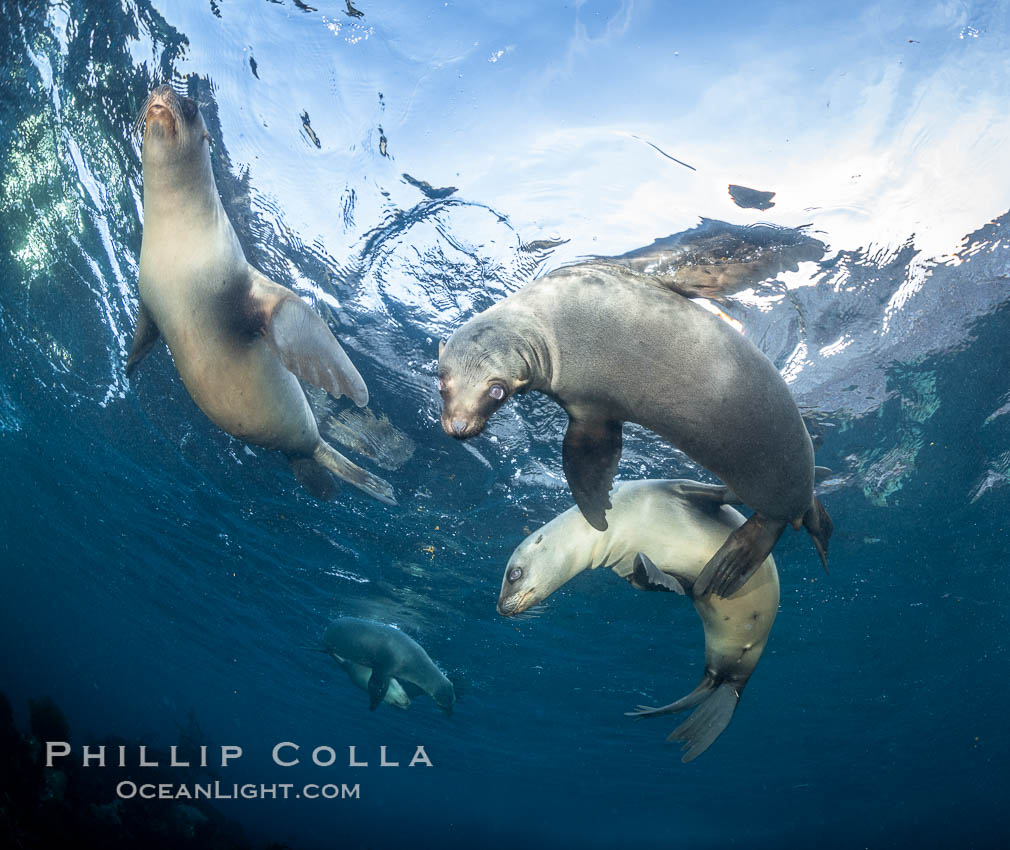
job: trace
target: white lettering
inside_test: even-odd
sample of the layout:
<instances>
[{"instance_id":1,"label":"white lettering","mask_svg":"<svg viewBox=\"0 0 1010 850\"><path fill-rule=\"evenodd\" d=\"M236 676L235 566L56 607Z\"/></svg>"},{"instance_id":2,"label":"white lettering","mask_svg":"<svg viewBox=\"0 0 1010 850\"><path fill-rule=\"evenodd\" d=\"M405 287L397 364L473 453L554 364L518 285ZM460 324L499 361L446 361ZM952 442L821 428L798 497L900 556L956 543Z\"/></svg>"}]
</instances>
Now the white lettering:
<instances>
[{"instance_id":1,"label":"white lettering","mask_svg":"<svg viewBox=\"0 0 1010 850\"><path fill-rule=\"evenodd\" d=\"M387 750L386 746L380 746L380 767L395 766L399 766L399 762L393 762L387 761L386 750Z\"/></svg>"},{"instance_id":2,"label":"white lettering","mask_svg":"<svg viewBox=\"0 0 1010 850\"><path fill-rule=\"evenodd\" d=\"M226 767L229 760L234 759L242 758L243 751L240 746L229 745L221 747L221 767Z\"/></svg>"},{"instance_id":3,"label":"white lettering","mask_svg":"<svg viewBox=\"0 0 1010 850\"><path fill-rule=\"evenodd\" d=\"M68 742L46 741L46 767L53 767L52 761L54 757L64 757L70 754L71 748ZM60 751L57 751L56 747L60 748Z\"/></svg>"},{"instance_id":4,"label":"white lettering","mask_svg":"<svg viewBox=\"0 0 1010 850\"><path fill-rule=\"evenodd\" d=\"M315 749L312 754L312 760L317 766L326 767L333 765L336 759L336 754L333 748L326 746L320 746ZM328 754L329 757L327 761L323 761L321 754Z\"/></svg>"},{"instance_id":5,"label":"white lettering","mask_svg":"<svg viewBox=\"0 0 1010 850\"><path fill-rule=\"evenodd\" d=\"M299 745L289 742L282 742L274 746L272 753L273 761L279 766L289 767L299 764L299 760L297 757L290 761L283 761L280 757L280 752L282 748L291 748L296 751L300 749Z\"/></svg>"},{"instance_id":6,"label":"white lettering","mask_svg":"<svg viewBox=\"0 0 1010 850\"><path fill-rule=\"evenodd\" d=\"M171 758L170 767L191 767L190 763L187 761L178 761L178 747L174 745L170 747L170 756Z\"/></svg>"},{"instance_id":7,"label":"white lettering","mask_svg":"<svg viewBox=\"0 0 1010 850\"><path fill-rule=\"evenodd\" d=\"M139 753L140 757L138 766L143 767L158 767L160 763L156 760L148 763L146 753L147 747L142 744L139 748Z\"/></svg>"},{"instance_id":8,"label":"white lettering","mask_svg":"<svg viewBox=\"0 0 1010 850\"><path fill-rule=\"evenodd\" d=\"M369 766L367 761L358 762L356 759L356 746L349 746L349 767L365 767Z\"/></svg>"},{"instance_id":9,"label":"white lettering","mask_svg":"<svg viewBox=\"0 0 1010 850\"><path fill-rule=\"evenodd\" d=\"M418 746L414 755L409 764L410 768L419 763L423 763L425 766L432 767L432 763L428 757L423 746Z\"/></svg>"},{"instance_id":10,"label":"white lettering","mask_svg":"<svg viewBox=\"0 0 1010 850\"><path fill-rule=\"evenodd\" d=\"M97 761L98 767L105 767L105 746L96 747L98 751L93 753L90 746L84 745L82 752L82 766L89 767L92 760Z\"/></svg>"}]
</instances>

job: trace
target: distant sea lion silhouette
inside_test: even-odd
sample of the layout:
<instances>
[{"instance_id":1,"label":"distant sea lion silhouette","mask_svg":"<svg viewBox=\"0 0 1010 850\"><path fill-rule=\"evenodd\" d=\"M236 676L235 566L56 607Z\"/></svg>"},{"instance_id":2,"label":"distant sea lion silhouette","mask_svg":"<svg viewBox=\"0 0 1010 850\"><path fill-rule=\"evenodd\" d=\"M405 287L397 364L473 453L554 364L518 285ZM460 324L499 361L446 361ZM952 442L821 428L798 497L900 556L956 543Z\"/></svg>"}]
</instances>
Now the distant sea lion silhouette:
<instances>
[{"instance_id":1,"label":"distant sea lion silhouette","mask_svg":"<svg viewBox=\"0 0 1010 850\"><path fill-rule=\"evenodd\" d=\"M439 388L442 398L442 429L462 440L479 434L489 418L511 395L537 389L555 399L570 417L563 444L563 468L578 508L594 528L606 530L609 493L621 453L623 422L637 422L668 440L729 485L741 501L757 511L731 534L695 582L695 594L732 595L763 562L788 524L807 528L825 565L832 521L813 493L814 465L810 438L782 376L760 350L729 325L659 281L612 264L593 262L562 268L539 279L467 321L439 346Z\"/></svg>"},{"instance_id":2,"label":"distant sea lion silhouette","mask_svg":"<svg viewBox=\"0 0 1010 850\"><path fill-rule=\"evenodd\" d=\"M609 568L639 589L671 591L691 598L705 628L705 675L693 693L662 708L639 707L631 716L654 717L694 708L695 712L668 737L683 742L683 761L689 762L706 750L729 724L742 693L763 652L780 602L778 576L773 559L769 555L738 592L728 598L694 595L692 588L699 573L730 532L745 522L741 514L723 502L733 496L723 487L679 480L647 480L622 483L612 492L608 528L601 532L590 526L574 506L526 538L514 551L506 568L498 604L499 613L510 617L536 605L584 569Z\"/></svg>"},{"instance_id":3,"label":"distant sea lion silhouette","mask_svg":"<svg viewBox=\"0 0 1010 850\"><path fill-rule=\"evenodd\" d=\"M372 711L386 698L394 680L398 680L396 686L411 683L430 695L447 715L451 714L455 696L453 684L435 665L424 649L415 641L400 630L388 625L369 620L345 616L335 621L327 628L322 641L324 649L341 664L350 663L370 670L365 689L369 692L369 706Z\"/></svg>"},{"instance_id":4,"label":"distant sea lion silhouette","mask_svg":"<svg viewBox=\"0 0 1010 850\"><path fill-rule=\"evenodd\" d=\"M192 398L214 423L237 438L285 453L298 480L317 498L330 498L335 490L331 472L384 503L396 504L390 484L352 463L322 440L299 378L336 396L347 395L360 407L368 403L368 393L364 381L322 319L292 291L269 280L248 263L221 202L211 168L209 136L195 100L180 97L167 85L152 91L143 108L143 162L144 222L139 281L140 306L133 342L126 369L129 377L161 336L165 339L180 375Z\"/></svg>"}]
</instances>

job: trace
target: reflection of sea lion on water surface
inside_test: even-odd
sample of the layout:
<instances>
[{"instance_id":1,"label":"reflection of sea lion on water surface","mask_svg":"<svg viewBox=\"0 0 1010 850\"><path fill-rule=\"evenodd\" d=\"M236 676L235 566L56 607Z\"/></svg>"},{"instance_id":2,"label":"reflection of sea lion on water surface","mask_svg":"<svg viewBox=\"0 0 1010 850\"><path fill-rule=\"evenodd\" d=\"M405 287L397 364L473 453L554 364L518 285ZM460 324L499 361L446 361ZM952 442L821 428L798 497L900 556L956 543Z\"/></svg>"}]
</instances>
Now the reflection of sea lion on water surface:
<instances>
[{"instance_id":1,"label":"reflection of sea lion on water surface","mask_svg":"<svg viewBox=\"0 0 1010 850\"><path fill-rule=\"evenodd\" d=\"M608 528L602 532L590 527L576 507L570 509L527 537L513 552L505 571L497 609L505 616L515 615L540 602L584 569L609 568L639 589L670 591L691 597L703 623L705 634L705 673L701 683L691 694L663 708L640 707L633 716L648 717L696 709L668 738L684 742L684 762L691 761L707 749L731 721L742 691L760 659L776 615L779 598L779 582L773 559L769 556L739 591L729 598L693 595L692 587L699 573L730 532L744 523L741 514L723 502L731 496L724 487L673 480L646 480L623 483L612 492Z\"/></svg>"},{"instance_id":2,"label":"reflection of sea lion on water surface","mask_svg":"<svg viewBox=\"0 0 1010 850\"><path fill-rule=\"evenodd\" d=\"M143 174L144 222L139 281L140 303L136 329L126 371L129 376L161 336L165 338L183 382L193 399L215 424L240 439L285 453L298 480L320 499L333 496L333 473L385 503L395 503L390 485L350 461L322 440L299 378L336 396L347 395L359 406L367 405L368 393L364 381L324 322L305 302L249 265L221 203L211 168L208 134L195 100L179 97L169 86L154 89L144 106Z\"/></svg>"},{"instance_id":3,"label":"reflection of sea lion on water surface","mask_svg":"<svg viewBox=\"0 0 1010 850\"><path fill-rule=\"evenodd\" d=\"M365 687L369 694L369 706L372 711L384 700L399 704L400 696L389 699L390 689L399 689L402 699L409 703L401 686L409 682L431 696L447 715L451 713L456 698L452 683L435 665L424 649L410 637L392 626L368 620L345 616L333 622L323 636L323 649L335 658L348 672L355 684L360 684L355 677L368 675Z\"/></svg>"},{"instance_id":4,"label":"reflection of sea lion on water surface","mask_svg":"<svg viewBox=\"0 0 1010 850\"><path fill-rule=\"evenodd\" d=\"M623 422L636 422L659 434L722 479L755 514L733 531L696 582L696 592L731 596L763 562L788 524L807 527L825 564L832 521L813 494L814 468L811 440L783 378L763 353L740 333L664 283L612 264L595 262L561 268L533 282L466 322L439 349L439 374L443 430L461 440L480 434L490 416L512 395L537 389L555 399L570 417L563 444L563 469L578 507L592 526L603 531L607 526L608 495L621 453Z\"/></svg>"}]
</instances>

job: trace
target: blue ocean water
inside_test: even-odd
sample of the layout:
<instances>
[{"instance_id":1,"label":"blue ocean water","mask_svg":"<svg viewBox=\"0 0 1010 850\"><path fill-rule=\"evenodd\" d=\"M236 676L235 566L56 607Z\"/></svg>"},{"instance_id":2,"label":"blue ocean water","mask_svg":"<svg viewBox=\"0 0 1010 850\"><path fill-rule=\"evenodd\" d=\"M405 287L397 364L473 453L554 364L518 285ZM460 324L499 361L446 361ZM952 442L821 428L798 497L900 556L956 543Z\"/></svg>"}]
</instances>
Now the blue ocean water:
<instances>
[{"instance_id":1,"label":"blue ocean water","mask_svg":"<svg viewBox=\"0 0 1010 850\"><path fill-rule=\"evenodd\" d=\"M230 783L360 782L360 800L215 801L255 842L284 841L295 847L504 846L995 847L1007 844L1007 560L1010 262L1008 3L723 4L355 3L290 0L0 2L0 215L0 597L1 685L25 730L28 699L49 694L65 712L76 743L112 735L165 749L195 717L208 744L242 746L244 758L218 773ZM827 577L806 535L787 532L776 548L783 597L769 645L730 726L708 752L688 766L665 740L676 719L634 722L622 714L639 703L663 704L692 690L703 672L702 631L688 601L633 591L612 574L582 574L526 620L504 620L494 609L505 561L526 534L572 504L561 470L562 412L542 395L519 398L501 410L481 437L461 445L442 434L435 381L437 340L523 284L579 257L625 253L704 219L810 227L827 253L739 295L724 309L781 369L819 442L817 462L834 470L820 492L836 523ZM323 313L370 387L370 408L399 434L393 456L347 453L394 484L400 505L392 509L345 487L331 504L313 501L278 454L245 445L213 427L188 396L163 346L128 381L123 373L136 315L142 216L138 110L151 87L166 81L196 97L209 124L218 189L251 262ZM406 710L367 710L367 698L317 646L328 621L345 614L393 623L417 639L456 684L459 700L450 719L424 696ZM628 426L620 479L706 475L648 432ZM369 768L277 767L269 753L277 742L371 754ZM729 183L777 193L766 211L735 205ZM379 747L405 764L421 744L435 766L380 768ZM324 430L351 405L314 398Z\"/></svg>"}]
</instances>

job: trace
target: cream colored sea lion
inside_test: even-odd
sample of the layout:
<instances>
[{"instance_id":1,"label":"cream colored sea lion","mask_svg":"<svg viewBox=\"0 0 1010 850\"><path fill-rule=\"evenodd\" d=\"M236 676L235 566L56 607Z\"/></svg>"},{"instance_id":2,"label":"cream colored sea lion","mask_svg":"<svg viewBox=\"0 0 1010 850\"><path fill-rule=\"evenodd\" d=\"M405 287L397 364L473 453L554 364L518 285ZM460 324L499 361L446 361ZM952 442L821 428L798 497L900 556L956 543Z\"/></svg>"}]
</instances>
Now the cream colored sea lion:
<instances>
[{"instance_id":1,"label":"cream colored sea lion","mask_svg":"<svg viewBox=\"0 0 1010 850\"><path fill-rule=\"evenodd\" d=\"M447 715L451 714L455 699L455 691L452 683L436 666L423 648L405 633L391 626L373 621L351 617L343 617L330 624L323 637L323 647L330 655L371 670L366 687L370 700L370 709L374 710L386 697L393 681L398 680L398 684L409 683L429 694Z\"/></svg>"},{"instance_id":2,"label":"cream colored sea lion","mask_svg":"<svg viewBox=\"0 0 1010 850\"><path fill-rule=\"evenodd\" d=\"M126 372L129 376L161 336L165 339L184 384L196 403L216 425L239 439L286 453L297 479L319 498L329 498L334 490L331 472L381 501L395 505L391 485L349 461L321 439L299 378L336 396L347 395L360 407L368 403L366 384L324 322L290 290L273 282L249 265L220 200L211 166L208 133L195 100L180 97L167 85L152 91L144 106L143 168L144 222L139 281L140 307Z\"/></svg>"},{"instance_id":3,"label":"cream colored sea lion","mask_svg":"<svg viewBox=\"0 0 1010 850\"><path fill-rule=\"evenodd\" d=\"M768 556L787 524L806 526L825 565L832 521L813 493L814 467L811 440L785 382L772 363L740 333L664 283L612 264L594 262L559 269L537 280L464 323L439 349L439 388L443 401L442 424L447 434L462 440L479 434L489 417L512 395L537 389L555 399L570 417L563 445L563 469L577 505L593 528L607 529L608 496L621 453L623 422L636 422L659 434L723 480L756 513L730 535L695 582L695 594L732 595Z\"/></svg>"},{"instance_id":4,"label":"cream colored sea lion","mask_svg":"<svg viewBox=\"0 0 1010 850\"><path fill-rule=\"evenodd\" d=\"M764 650L779 602L779 581L774 561L769 555L738 592L727 598L697 595L692 590L699 573L730 532L744 524L742 515L724 502L733 498L726 488L678 480L646 480L623 483L612 491L608 528L602 532L592 528L576 508L569 509L532 534L515 549L507 565L498 602L498 612L509 617L533 607L586 568L608 567L639 589L671 591L690 596L705 628L705 675L695 691L663 708L640 707L630 715L649 718L694 708L695 712L668 737L685 743L683 761L690 762L708 748L730 722L742 692Z\"/></svg>"}]
</instances>

